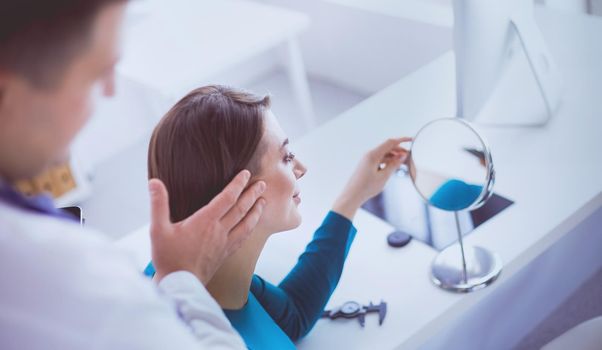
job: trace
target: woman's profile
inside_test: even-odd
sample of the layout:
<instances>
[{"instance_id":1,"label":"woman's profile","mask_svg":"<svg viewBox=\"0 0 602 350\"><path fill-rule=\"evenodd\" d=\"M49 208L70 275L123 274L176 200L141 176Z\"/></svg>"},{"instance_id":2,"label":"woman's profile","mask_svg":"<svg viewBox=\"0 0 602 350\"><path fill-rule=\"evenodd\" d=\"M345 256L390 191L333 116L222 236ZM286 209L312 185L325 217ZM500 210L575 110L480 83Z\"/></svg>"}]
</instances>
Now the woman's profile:
<instances>
[{"instance_id":1,"label":"woman's profile","mask_svg":"<svg viewBox=\"0 0 602 350\"><path fill-rule=\"evenodd\" d=\"M293 342L307 334L319 318L341 275L345 260L356 232L352 222L355 213L364 202L379 193L392 173L405 161L408 152L399 145L410 138L389 139L365 155L340 196L335 201L296 264L283 280L273 284L254 274L256 263L267 240L274 233L290 230L299 226L302 219L298 209L302 191L297 181L307 173L306 167L290 150L289 141L270 108L270 96L260 96L238 89L221 86L206 86L193 91L176 103L155 128L149 147L148 159L149 177L162 180L168 191L172 222L177 222L187 217L208 203L244 168L252 173L252 182L265 181L266 188L262 196L266 203L261 217L250 237L239 250L229 257L205 286L219 304L232 324L251 349L294 349Z\"/></svg>"}]
</instances>

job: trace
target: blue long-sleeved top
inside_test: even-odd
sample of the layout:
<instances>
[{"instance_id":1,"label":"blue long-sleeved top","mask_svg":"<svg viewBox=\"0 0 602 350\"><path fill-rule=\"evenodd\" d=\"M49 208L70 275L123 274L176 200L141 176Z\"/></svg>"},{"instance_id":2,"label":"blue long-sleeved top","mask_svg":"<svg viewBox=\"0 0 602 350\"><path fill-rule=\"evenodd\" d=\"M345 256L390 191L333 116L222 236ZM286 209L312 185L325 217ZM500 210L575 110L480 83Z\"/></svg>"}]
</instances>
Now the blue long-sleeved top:
<instances>
[{"instance_id":1,"label":"blue long-sleeved top","mask_svg":"<svg viewBox=\"0 0 602 350\"><path fill-rule=\"evenodd\" d=\"M241 310L223 310L234 327L241 335L250 349L283 349L294 348L292 341L296 341L308 333L321 316L327 302L339 281L346 257L356 233L356 229L350 220L332 211L327 214L322 224L316 231L313 238L299 258L297 263L282 281L276 286L255 275L252 280L247 304ZM151 264L144 273L153 274Z\"/></svg>"}]
</instances>

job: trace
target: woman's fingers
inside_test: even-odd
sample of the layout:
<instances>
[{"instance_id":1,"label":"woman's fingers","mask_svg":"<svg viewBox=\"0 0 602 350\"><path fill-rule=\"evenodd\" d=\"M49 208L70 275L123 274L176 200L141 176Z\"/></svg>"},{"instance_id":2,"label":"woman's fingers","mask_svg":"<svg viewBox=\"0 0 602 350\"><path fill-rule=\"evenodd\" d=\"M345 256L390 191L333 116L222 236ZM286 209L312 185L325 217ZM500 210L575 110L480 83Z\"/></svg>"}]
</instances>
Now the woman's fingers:
<instances>
[{"instance_id":1,"label":"woman's fingers","mask_svg":"<svg viewBox=\"0 0 602 350\"><path fill-rule=\"evenodd\" d=\"M404 156L400 156L392 159L388 162L386 167L384 170L386 175L389 176L394 172L406 161L406 157Z\"/></svg>"},{"instance_id":2,"label":"woman's fingers","mask_svg":"<svg viewBox=\"0 0 602 350\"><path fill-rule=\"evenodd\" d=\"M383 157L389 152L398 148L402 148L398 145L401 144L399 143L412 141L412 137L402 137L398 138L392 138L387 140L375 148L370 153L374 159L379 160Z\"/></svg>"},{"instance_id":3,"label":"woman's fingers","mask_svg":"<svg viewBox=\"0 0 602 350\"><path fill-rule=\"evenodd\" d=\"M385 157L390 156L398 156L405 155L409 154L409 151L403 148L397 148L393 150L392 150L385 155Z\"/></svg>"},{"instance_id":4,"label":"woman's fingers","mask_svg":"<svg viewBox=\"0 0 602 350\"><path fill-rule=\"evenodd\" d=\"M406 153L400 152L402 153L390 153L386 155L383 158L379 164L377 170L381 171L386 169L390 169L392 168L396 169L403 164L406 160L408 155L407 151Z\"/></svg>"},{"instance_id":5,"label":"woman's fingers","mask_svg":"<svg viewBox=\"0 0 602 350\"><path fill-rule=\"evenodd\" d=\"M392 160L394 160L401 159L403 163L407 157L407 154L399 153L401 154L389 154L382 158L381 163L387 163Z\"/></svg>"},{"instance_id":6,"label":"woman's fingers","mask_svg":"<svg viewBox=\"0 0 602 350\"><path fill-rule=\"evenodd\" d=\"M391 152L408 152L410 151L406 148L401 146L397 146L392 149L391 148Z\"/></svg>"}]
</instances>

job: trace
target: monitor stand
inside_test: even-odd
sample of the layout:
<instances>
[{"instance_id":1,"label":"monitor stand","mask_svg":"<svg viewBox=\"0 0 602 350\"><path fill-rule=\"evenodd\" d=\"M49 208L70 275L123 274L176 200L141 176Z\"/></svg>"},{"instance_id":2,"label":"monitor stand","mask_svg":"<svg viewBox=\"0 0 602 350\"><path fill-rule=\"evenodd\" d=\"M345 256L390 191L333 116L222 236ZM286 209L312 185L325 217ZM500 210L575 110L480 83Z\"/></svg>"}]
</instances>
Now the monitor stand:
<instances>
[{"instance_id":1,"label":"monitor stand","mask_svg":"<svg viewBox=\"0 0 602 350\"><path fill-rule=\"evenodd\" d=\"M543 127L549 122L560 106L562 87L562 79L559 69L545 43L531 11L519 11L511 17L511 28L515 35L509 49L507 63L491 95L472 122L478 125L508 127Z\"/></svg>"}]
</instances>

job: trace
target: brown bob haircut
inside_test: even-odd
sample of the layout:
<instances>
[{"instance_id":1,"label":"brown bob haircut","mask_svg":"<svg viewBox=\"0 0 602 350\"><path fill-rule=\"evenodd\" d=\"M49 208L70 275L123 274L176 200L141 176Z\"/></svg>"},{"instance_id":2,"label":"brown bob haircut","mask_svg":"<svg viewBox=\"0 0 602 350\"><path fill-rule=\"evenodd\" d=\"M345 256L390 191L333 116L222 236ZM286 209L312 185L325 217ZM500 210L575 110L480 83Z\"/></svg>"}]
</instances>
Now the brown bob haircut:
<instances>
[{"instance_id":1,"label":"brown bob haircut","mask_svg":"<svg viewBox=\"0 0 602 350\"><path fill-rule=\"evenodd\" d=\"M186 218L208 203L243 169L248 169L254 176L259 170L258 148L263 135L264 125L264 113L270 106L270 96L260 96L241 90L223 86L213 85L195 89L175 104L167 113L155 128L150 141L148 153L148 178L159 178L165 185L169 194L169 203L172 221L177 222Z\"/></svg>"}]
</instances>

